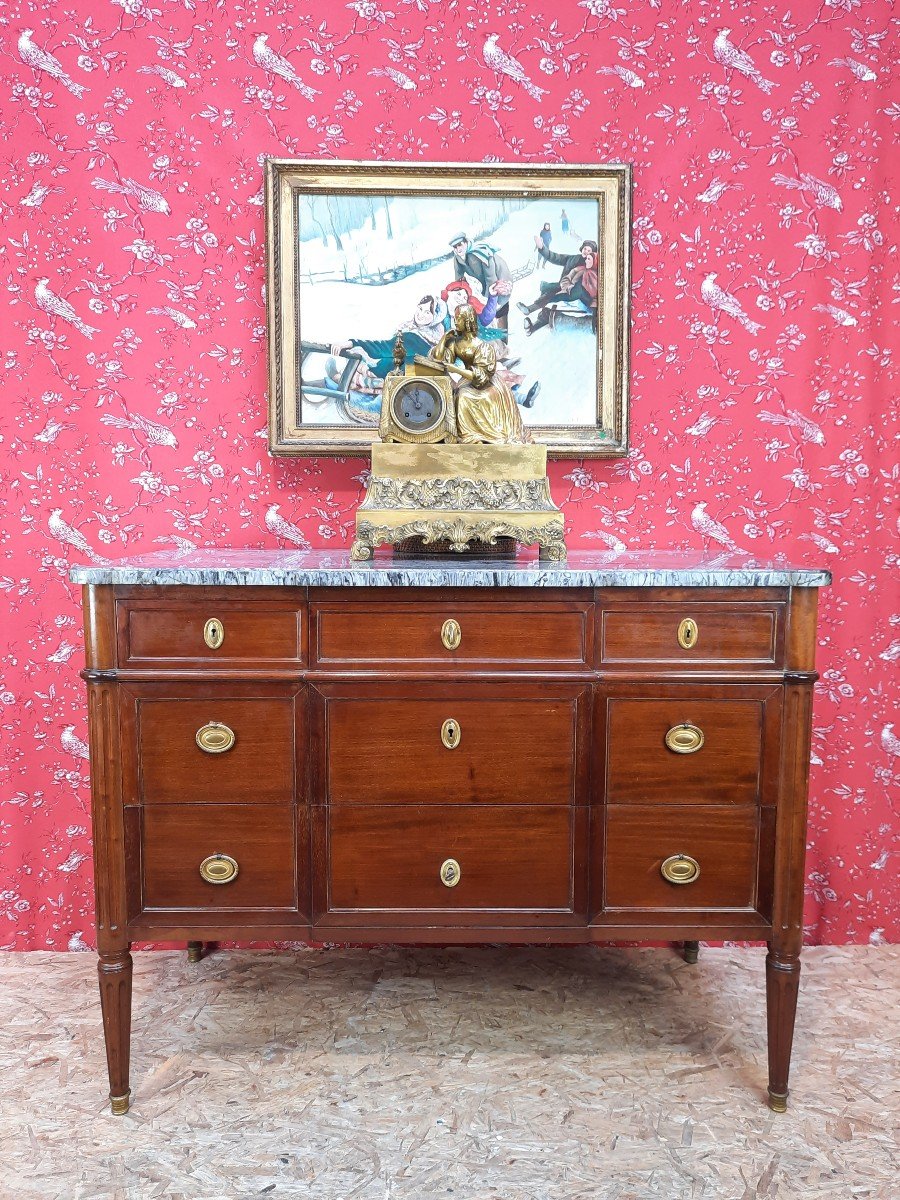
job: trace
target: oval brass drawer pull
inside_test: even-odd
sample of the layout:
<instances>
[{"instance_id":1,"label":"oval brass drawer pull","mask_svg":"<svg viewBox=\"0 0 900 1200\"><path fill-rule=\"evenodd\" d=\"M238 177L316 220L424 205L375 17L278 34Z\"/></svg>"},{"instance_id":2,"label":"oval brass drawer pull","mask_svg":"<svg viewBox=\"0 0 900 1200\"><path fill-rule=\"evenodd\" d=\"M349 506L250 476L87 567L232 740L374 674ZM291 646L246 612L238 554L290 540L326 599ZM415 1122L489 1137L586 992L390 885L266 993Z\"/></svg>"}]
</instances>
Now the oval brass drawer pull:
<instances>
[{"instance_id":1,"label":"oval brass drawer pull","mask_svg":"<svg viewBox=\"0 0 900 1200\"><path fill-rule=\"evenodd\" d=\"M669 857L662 862L660 870L664 879L673 884L684 885L695 882L700 874L700 867L698 861L688 855L678 854Z\"/></svg>"},{"instance_id":2,"label":"oval brass drawer pull","mask_svg":"<svg viewBox=\"0 0 900 1200\"><path fill-rule=\"evenodd\" d=\"M461 868L456 860L451 858L444 861L441 866L439 874L441 882L448 888L453 888L459 883L461 876Z\"/></svg>"},{"instance_id":3,"label":"oval brass drawer pull","mask_svg":"<svg viewBox=\"0 0 900 1200\"><path fill-rule=\"evenodd\" d=\"M205 644L211 649L215 650L221 647L225 636L223 623L218 619L214 618L210 618L204 625L203 635Z\"/></svg>"},{"instance_id":4,"label":"oval brass drawer pull","mask_svg":"<svg viewBox=\"0 0 900 1200\"><path fill-rule=\"evenodd\" d=\"M223 753L229 750L235 745L236 735L228 726L212 720L197 731L195 740L199 748L205 752L211 754Z\"/></svg>"},{"instance_id":5,"label":"oval brass drawer pull","mask_svg":"<svg viewBox=\"0 0 900 1200\"><path fill-rule=\"evenodd\" d=\"M204 859L201 863L199 869L200 875L206 882L216 885L228 884L236 878L239 872L238 862L228 854L216 853Z\"/></svg>"},{"instance_id":6,"label":"oval brass drawer pull","mask_svg":"<svg viewBox=\"0 0 900 1200\"><path fill-rule=\"evenodd\" d=\"M461 729L458 721L449 718L443 722L441 729L441 740L444 746L448 749L455 749L460 744L461 738Z\"/></svg>"},{"instance_id":7,"label":"oval brass drawer pull","mask_svg":"<svg viewBox=\"0 0 900 1200\"><path fill-rule=\"evenodd\" d=\"M678 643L681 648L687 650L692 649L697 643L699 635L699 631L698 626L695 620L691 618L684 618L678 626L677 637Z\"/></svg>"},{"instance_id":8,"label":"oval brass drawer pull","mask_svg":"<svg viewBox=\"0 0 900 1200\"><path fill-rule=\"evenodd\" d=\"M705 739L703 732L699 727L689 723L684 723L669 729L665 736L665 743L668 749L679 754L691 754L697 752L703 747Z\"/></svg>"},{"instance_id":9,"label":"oval brass drawer pull","mask_svg":"<svg viewBox=\"0 0 900 1200\"><path fill-rule=\"evenodd\" d=\"M448 619L443 624L441 631L441 641L445 648L449 650L456 650L459 646L461 642L461 625L454 619Z\"/></svg>"}]
</instances>

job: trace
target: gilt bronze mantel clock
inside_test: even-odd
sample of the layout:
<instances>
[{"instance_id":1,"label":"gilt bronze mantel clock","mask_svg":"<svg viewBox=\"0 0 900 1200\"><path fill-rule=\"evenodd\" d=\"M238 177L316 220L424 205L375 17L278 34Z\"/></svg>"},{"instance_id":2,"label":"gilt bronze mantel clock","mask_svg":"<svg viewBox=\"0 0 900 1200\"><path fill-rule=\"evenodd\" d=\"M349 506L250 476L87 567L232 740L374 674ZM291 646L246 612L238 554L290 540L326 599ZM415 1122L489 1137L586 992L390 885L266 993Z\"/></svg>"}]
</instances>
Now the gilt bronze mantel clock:
<instances>
[{"instance_id":1,"label":"gilt bronze mantel clock","mask_svg":"<svg viewBox=\"0 0 900 1200\"><path fill-rule=\"evenodd\" d=\"M387 544L407 553L515 552L517 545L538 545L540 557L560 561L566 557L563 516L550 497L546 447L532 444L511 390L499 374L494 347L477 336L476 314L470 306L459 307L452 326L426 357L418 356L406 366L401 334L395 348L395 368L384 381L379 429L381 441L372 444L372 468L366 496L356 515L356 536L351 549L352 559L369 559L379 545Z\"/></svg>"}]
</instances>

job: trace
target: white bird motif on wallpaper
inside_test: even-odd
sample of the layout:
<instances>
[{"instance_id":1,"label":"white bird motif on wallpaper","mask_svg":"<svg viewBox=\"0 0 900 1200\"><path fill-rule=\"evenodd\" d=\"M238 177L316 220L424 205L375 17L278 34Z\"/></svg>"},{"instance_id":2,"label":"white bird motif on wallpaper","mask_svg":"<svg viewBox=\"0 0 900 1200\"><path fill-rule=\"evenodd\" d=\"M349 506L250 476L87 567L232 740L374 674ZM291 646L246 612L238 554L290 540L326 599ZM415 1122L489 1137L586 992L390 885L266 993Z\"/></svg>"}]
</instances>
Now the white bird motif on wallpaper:
<instances>
[{"instance_id":1,"label":"white bird motif on wallpaper","mask_svg":"<svg viewBox=\"0 0 900 1200\"><path fill-rule=\"evenodd\" d=\"M280 77L293 86L308 100L312 101L319 92L306 84L301 80L288 60L278 54L268 46L268 34L259 34L253 44L252 53L254 60L263 70Z\"/></svg>"},{"instance_id":2,"label":"white bird motif on wallpaper","mask_svg":"<svg viewBox=\"0 0 900 1200\"><path fill-rule=\"evenodd\" d=\"M184 329L192 329L196 328L196 322L188 315L180 311L169 306L164 306L160 307L152 307L147 310L149 314L158 315L167 315L175 324Z\"/></svg>"},{"instance_id":3,"label":"white bird motif on wallpaper","mask_svg":"<svg viewBox=\"0 0 900 1200\"><path fill-rule=\"evenodd\" d=\"M64 639L56 650L48 656L48 661L59 664L65 664L78 648Z\"/></svg>"},{"instance_id":4,"label":"white bird motif on wallpaper","mask_svg":"<svg viewBox=\"0 0 900 1200\"><path fill-rule=\"evenodd\" d=\"M697 200L706 204L717 202L727 190L740 188L740 184L724 182L714 179L703 192L698 194Z\"/></svg>"},{"instance_id":5,"label":"white bird motif on wallpaper","mask_svg":"<svg viewBox=\"0 0 900 1200\"><path fill-rule=\"evenodd\" d=\"M520 84L537 101L547 92L533 83L518 60L505 52L498 46L498 34L490 34L485 41L482 51L482 57L485 64L489 69L506 76L514 82Z\"/></svg>"},{"instance_id":6,"label":"white bird motif on wallpaper","mask_svg":"<svg viewBox=\"0 0 900 1200\"><path fill-rule=\"evenodd\" d=\"M601 530L592 530L584 533L583 537L603 541L616 554L626 553L627 547L617 536Z\"/></svg>"},{"instance_id":7,"label":"white bird motif on wallpaper","mask_svg":"<svg viewBox=\"0 0 900 1200\"><path fill-rule=\"evenodd\" d=\"M704 437L718 424L723 422L727 424L729 423L727 419L704 413L692 424L686 428L685 432L690 435L697 437Z\"/></svg>"},{"instance_id":8,"label":"white bird motif on wallpaper","mask_svg":"<svg viewBox=\"0 0 900 1200\"><path fill-rule=\"evenodd\" d=\"M814 533L808 534L800 534L801 540L811 540L823 553L832 554L840 552L840 548L830 540L821 535Z\"/></svg>"},{"instance_id":9,"label":"white bird motif on wallpaper","mask_svg":"<svg viewBox=\"0 0 900 1200\"><path fill-rule=\"evenodd\" d=\"M860 62L848 57L835 59L830 61L828 65L837 66L846 66L851 72L857 80L869 82L876 80L877 76L876 72L866 64Z\"/></svg>"},{"instance_id":10,"label":"white bird motif on wallpaper","mask_svg":"<svg viewBox=\"0 0 900 1200\"><path fill-rule=\"evenodd\" d=\"M800 174L800 179L796 180L782 174L773 175L773 182L780 186L810 194L813 201L820 206L829 207L837 211L842 211L842 202L839 194L835 188L826 182L820 180L808 173L804 172Z\"/></svg>"},{"instance_id":11,"label":"white bird motif on wallpaper","mask_svg":"<svg viewBox=\"0 0 900 1200\"><path fill-rule=\"evenodd\" d=\"M597 74L609 74L616 75L627 86L633 88L642 88L646 85L644 79L635 72L623 66L617 64L611 67L601 67L597 68Z\"/></svg>"},{"instance_id":12,"label":"white bird motif on wallpaper","mask_svg":"<svg viewBox=\"0 0 900 1200\"><path fill-rule=\"evenodd\" d=\"M60 187L52 187L48 185L36 182L33 186L29 193L20 200L19 204L26 207L39 208L43 203L47 196L54 193L61 193L64 189Z\"/></svg>"},{"instance_id":13,"label":"white bird motif on wallpaper","mask_svg":"<svg viewBox=\"0 0 900 1200\"><path fill-rule=\"evenodd\" d=\"M700 502L694 508L691 515L691 523L694 529L702 535L719 543L730 550L736 550L737 546L724 526L717 522L706 513L707 502Z\"/></svg>"},{"instance_id":14,"label":"white bird motif on wallpaper","mask_svg":"<svg viewBox=\"0 0 900 1200\"><path fill-rule=\"evenodd\" d=\"M310 543L298 527L279 515L279 504L272 504L266 512L265 521L266 528L277 536L293 543L303 548L309 548Z\"/></svg>"},{"instance_id":15,"label":"white bird motif on wallpaper","mask_svg":"<svg viewBox=\"0 0 900 1200\"><path fill-rule=\"evenodd\" d=\"M166 215L170 215L171 211L169 204L163 195L153 189L140 184L133 179L127 178L119 182L112 182L97 178L92 181L92 186L100 190L104 190L129 196L135 199L142 210L150 212L156 212Z\"/></svg>"},{"instance_id":16,"label":"white bird motif on wallpaper","mask_svg":"<svg viewBox=\"0 0 900 1200\"><path fill-rule=\"evenodd\" d=\"M895 640L879 656L882 660L890 662L900 661L900 640Z\"/></svg>"},{"instance_id":17,"label":"white bird motif on wallpaper","mask_svg":"<svg viewBox=\"0 0 900 1200\"><path fill-rule=\"evenodd\" d=\"M43 71L61 83L75 96L80 99L86 90L85 86L72 80L61 64L53 55L37 46L32 40L33 29L24 29L18 40L18 50L21 60L33 69Z\"/></svg>"},{"instance_id":18,"label":"white bird motif on wallpaper","mask_svg":"<svg viewBox=\"0 0 900 1200\"><path fill-rule=\"evenodd\" d=\"M374 68L369 71L369 75L379 77L389 78L402 90L414 90L416 87L415 81L406 74L393 68Z\"/></svg>"},{"instance_id":19,"label":"white bird motif on wallpaper","mask_svg":"<svg viewBox=\"0 0 900 1200\"><path fill-rule=\"evenodd\" d=\"M73 428L74 426L62 423L58 421L54 418L50 417L41 431L34 435L33 441L48 445L52 444L64 429Z\"/></svg>"},{"instance_id":20,"label":"white bird motif on wallpaper","mask_svg":"<svg viewBox=\"0 0 900 1200\"><path fill-rule=\"evenodd\" d=\"M51 291L49 287L49 279L45 277L38 280L35 289L35 299L39 308L49 315L60 318L73 326L90 340L99 330L86 324L77 314L71 304Z\"/></svg>"},{"instance_id":21,"label":"white bird motif on wallpaper","mask_svg":"<svg viewBox=\"0 0 900 1200\"><path fill-rule=\"evenodd\" d=\"M763 422L795 429L799 432L802 441L821 445L825 444L825 437L820 427L807 417L796 411L788 410L783 414L761 411L757 413L757 417Z\"/></svg>"},{"instance_id":22,"label":"white bird motif on wallpaper","mask_svg":"<svg viewBox=\"0 0 900 1200\"><path fill-rule=\"evenodd\" d=\"M138 68L138 73L154 74L171 87L177 89L186 87L186 81L175 71L157 64L147 67L142 67Z\"/></svg>"},{"instance_id":23,"label":"white bird motif on wallpaper","mask_svg":"<svg viewBox=\"0 0 900 1200\"><path fill-rule=\"evenodd\" d=\"M735 319L750 333L755 335L763 326L759 323L752 321L747 315L737 298L726 291L716 284L717 273L713 272L707 275L701 286L701 295L703 299L714 311L721 312Z\"/></svg>"},{"instance_id":24,"label":"white bird motif on wallpaper","mask_svg":"<svg viewBox=\"0 0 900 1200\"><path fill-rule=\"evenodd\" d=\"M883 749L892 756L896 757L900 757L900 739L893 733L894 727L893 723L889 723L884 726L881 735L881 744Z\"/></svg>"},{"instance_id":25,"label":"white bird motif on wallpaper","mask_svg":"<svg viewBox=\"0 0 900 1200\"><path fill-rule=\"evenodd\" d=\"M51 511L48 521L48 529L52 536L58 541L65 545L69 545L85 554L95 563L102 563L106 561L92 550L83 534L66 523L62 518L62 509L58 508Z\"/></svg>"},{"instance_id":26,"label":"white bird motif on wallpaper","mask_svg":"<svg viewBox=\"0 0 900 1200\"><path fill-rule=\"evenodd\" d=\"M813 306L814 310L822 312L831 316L839 326L856 326L858 322L857 318L852 314L845 310L833 305L827 304L818 304Z\"/></svg>"},{"instance_id":27,"label":"white bird motif on wallpaper","mask_svg":"<svg viewBox=\"0 0 900 1200\"><path fill-rule=\"evenodd\" d=\"M713 44L713 54L717 62L726 67L734 69L756 84L766 94L771 92L775 85L772 81L765 79L758 70L749 54L740 50L729 41L730 29L724 28L718 32Z\"/></svg>"},{"instance_id":28,"label":"white bird motif on wallpaper","mask_svg":"<svg viewBox=\"0 0 900 1200\"><path fill-rule=\"evenodd\" d=\"M101 417L102 423L115 428L122 428L142 433L146 438L148 443L155 446L177 448L178 443L174 434L168 427L151 421L138 414L122 417L118 417L112 414L108 414Z\"/></svg>"},{"instance_id":29,"label":"white bird motif on wallpaper","mask_svg":"<svg viewBox=\"0 0 900 1200\"><path fill-rule=\"evenodd\" d=\"M89 750L87 744L74 733L75 728L72 724L64 726L60 737L61 745L65 751L77 757L85 760L89 759Z\"/></svg>"}]
</instances>

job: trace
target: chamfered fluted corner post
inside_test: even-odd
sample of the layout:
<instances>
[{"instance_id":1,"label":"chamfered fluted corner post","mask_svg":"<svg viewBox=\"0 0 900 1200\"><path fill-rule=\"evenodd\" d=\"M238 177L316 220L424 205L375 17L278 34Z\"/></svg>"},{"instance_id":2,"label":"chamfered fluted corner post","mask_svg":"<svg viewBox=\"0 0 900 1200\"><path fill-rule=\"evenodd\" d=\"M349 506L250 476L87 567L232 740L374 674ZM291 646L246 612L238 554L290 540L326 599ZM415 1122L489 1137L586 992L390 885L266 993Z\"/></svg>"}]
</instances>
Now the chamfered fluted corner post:
<instances>
[{"instance_id":1,"label":"chamfered fluted corner post","mask_svg":"<svg viewBox=\"0 0 900 1200\"><path fill-rule=\"evenodd\" d=\"M187 957L189 963L194 964L198 963L202 960L204 947L202 941L187 941Z\"/></svg>"},{"instance_id":2,"label":"chamfered fluted corner post","mask_svg":"<svg viewBox=\"0 0 900 1200\"><path fill-rule=\"evenodd\" d=\"M122 1115L128 1111L130 1097L129 1076L132 981L132 956L127 950L106 953L100 952L98 971L110 1089L110 1104L113 1115Z\"/></svg>"},{"instance_id":3,"label":"chamfered fluted corner post","mask_svg":"<svg viewBox=\"0 0 900 1200\"><path fill-rule=\"evenodd\" d=\"M786 1112L789 1091L788 1083L800 977L800 955L802 946L809 765L811 744L813 687L817 678L814 668L818 591L811 588L792 588L786 634L786 659L780 781L776 825L776 854L772 933L766 961L766 988L769 1080L767 1101L774 1112Z\"/></svg>"},{"instance_id":4,"label":"chamfered fluted corner post","mask_svg":"<svg viewBox=\"0 0 900 1200\"><path fill-rule=\"evenodd\" d=\"M683 944L683 957L686 964L693 965L698 962L699 952L699 941L693 940L686 940Z\"/></svg>"},{"instance_id":5,"label":"chamfered fluted corner post","mask_svg":"<svg viewBox=\"0 0 900 1200\"><path fill-rule=\"evenodd\" d=\"M125 830L118 714L118 684L116 672L116 635L113 587L89 585L83 588L86 666L82 674L87 684L91 783L91 798L97 944L99 953L98 974L109 1078L112 1113L120 1115L128 1110L132 973L127 912Z\"/></svg>"}]
</instances>

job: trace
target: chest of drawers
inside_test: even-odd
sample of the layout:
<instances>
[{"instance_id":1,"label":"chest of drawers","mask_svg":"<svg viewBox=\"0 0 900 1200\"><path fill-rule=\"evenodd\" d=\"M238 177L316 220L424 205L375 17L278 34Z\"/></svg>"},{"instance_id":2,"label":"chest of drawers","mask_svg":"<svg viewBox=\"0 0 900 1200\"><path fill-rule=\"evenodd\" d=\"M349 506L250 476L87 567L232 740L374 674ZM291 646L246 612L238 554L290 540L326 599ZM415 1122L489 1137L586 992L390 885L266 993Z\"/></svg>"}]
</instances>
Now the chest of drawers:
<instances>
[{"instance_id":1,"label":"chest of drawers","mask_svg":"<svg viewBox=\"0 0 900 1200\"><path fill-rule=\"evenodd\" d=\"M699 938L767 941L770 1105L785 1108L801 946L807 787L817 591L829 578L817 571L642 557L605 566L601 556L574 555L568 564L353 564L339 555L208 552L184 560L150 559L73 571L84 587L100 986L113 1112L128 1109L132 941L273 939L416 943L574 943L665 939L684 943L693 958Z\"/></svg>"}]
</instances>

